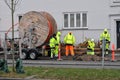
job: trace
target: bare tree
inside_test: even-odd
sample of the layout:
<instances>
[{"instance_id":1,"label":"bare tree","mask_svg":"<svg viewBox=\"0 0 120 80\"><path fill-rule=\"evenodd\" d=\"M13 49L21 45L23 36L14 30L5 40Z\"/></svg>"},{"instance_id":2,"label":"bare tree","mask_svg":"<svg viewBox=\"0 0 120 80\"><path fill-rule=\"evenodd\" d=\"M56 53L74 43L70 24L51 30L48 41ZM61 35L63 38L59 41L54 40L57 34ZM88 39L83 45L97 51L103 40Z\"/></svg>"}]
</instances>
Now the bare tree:
<instances>
[{"instance_id":1,"label":"bare tree","mask_svg":"<svg viewBox=\"0 0 120 80\"><path fill-rule=\"evenodd\" d=\"M14 13L17 8L17 4L18 6L19 4L22 0L4 0L6 4L9 8L11 10L11 14L12 24L12 55L13 61L12 59L13 65L13 69L12 67L13 72L15 72L14 63Z\"/></svg>"}]
</instances>

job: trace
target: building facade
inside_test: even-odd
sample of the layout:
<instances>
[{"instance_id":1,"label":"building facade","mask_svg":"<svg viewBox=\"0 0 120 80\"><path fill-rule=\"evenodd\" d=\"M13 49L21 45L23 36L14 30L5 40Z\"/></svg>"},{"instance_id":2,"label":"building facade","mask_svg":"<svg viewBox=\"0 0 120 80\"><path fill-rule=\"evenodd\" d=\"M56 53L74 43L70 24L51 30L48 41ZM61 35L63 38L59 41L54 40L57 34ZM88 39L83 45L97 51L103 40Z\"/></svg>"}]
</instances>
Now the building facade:
<instances>
[{"instance_id":1,"label":"building facade","mask_svg":"<svg viewBox=\"0 0 120 80\"><path fill-rule=\"evenodd\" d=\"M32 11L45 11L51 14L55 19L57 23L58 28L62 33L61 39L63 40L64 36L69 32L71 32L75 35L76 39L76 44L78 44L84 41L85 41L86 38L92 38L96 40L94 41L98 41L100 36L100 32L101 34L106 27L111 35L111 44L115 44L115 48L120 48L120 9L120 0L20 0L20 2L16 7L15 13L14 14L15 24L16 24L18 23L21 16L27 12ZM7 5L5 4L4 0L0 0L0 33L3 38L5 32L10 28L11 24L11 12ZM16 26L15 30L18 28ZM17 35L16 33L15 35Z\"/></svg>"}]
</instances>

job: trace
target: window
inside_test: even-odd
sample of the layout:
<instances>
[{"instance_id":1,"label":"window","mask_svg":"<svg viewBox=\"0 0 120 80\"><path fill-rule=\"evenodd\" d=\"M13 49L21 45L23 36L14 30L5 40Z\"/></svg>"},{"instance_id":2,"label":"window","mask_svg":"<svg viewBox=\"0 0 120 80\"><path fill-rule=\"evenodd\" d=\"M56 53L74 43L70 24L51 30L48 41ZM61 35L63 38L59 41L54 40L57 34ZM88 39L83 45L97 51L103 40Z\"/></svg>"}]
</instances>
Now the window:
<instances>
[{"instance_id":1,"label":"window","mask_svg":"<svg viewBox=\"0 0 120 80\"><path fill-rule=\"evenodd\" d=\"M80 14L76 14L76 27L80 27Z\"/></svg>"},{"instance_id":2,"label":"window","mask_svg":"<svg viewBox=\"0 0 120 80\"><path fill-rule=\"evenodd\" d=\"M21 17L22 18L21 14L19 17L18 15L18 21L20 22Z\"/></svg>"},{"instance_id":3,"label":"window","mask_svg":"<svg viewBox=\"0 0 120 80\"><path fill-rule=\"evenodd\" d=\"M83 19L82 23L83 25L81 26L86 27L87 25L87 17L86 13L83 13L82 16L82 21Z\"/></svg>"},{"instance_id":4,"label":"window","mask_svg":"<svg viewBox=\"0 0 120 80\"><path fill-rule=\"evenodd\" d=\"M78 12L80 13L76 12L68 12L70 13L66 13L62 14L64 15L64 28L70 29L71 28L83 28L87 27L87 13L85 12Z\"/></svg>"},{"instance_id":5,"label":"window","mask_svg":"<svg viewBox=\"0 0 120 80\"><path fill-rule=\"evenodd\" d=\"M68 14L64 14L64 27L68 27Z\"/></svg>"},{"instance_id":6,"label":"window","mask_svg":"<svg viewBox=\"0 0 120 80\"><path fill-rule=\"evenodd\" d=\"M74 14L70 14L70 27L74 27Z\"/></svg>"}]
</instances>

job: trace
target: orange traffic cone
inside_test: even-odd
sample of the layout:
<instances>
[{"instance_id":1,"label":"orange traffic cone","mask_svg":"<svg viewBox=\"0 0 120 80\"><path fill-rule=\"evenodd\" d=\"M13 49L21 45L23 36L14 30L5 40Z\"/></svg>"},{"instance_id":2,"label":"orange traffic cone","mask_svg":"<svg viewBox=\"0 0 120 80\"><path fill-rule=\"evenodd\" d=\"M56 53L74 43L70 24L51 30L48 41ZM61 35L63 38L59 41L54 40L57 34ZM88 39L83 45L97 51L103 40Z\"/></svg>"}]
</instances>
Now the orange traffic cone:
<instances>
[{"instance_id":1,"label":"orange traffic cone","mask_svg":"<svg viewBox=\"0 0 120 80\"><path fill-rule=\"evenodd\" d=\"M115 50L114 52L115 47L113 43L112 46L112 61L115 61Z\"/></svg>"},{"instance_id":2,"label":"orange traffic cone","mask_svg":"<svg viewBox=\"0 0 120 80\"><path fill-rule=\"evenodd\" d=\"M62 60L61 57L60 49L59 47L58 55L58 59L56 60Z\"/></svg>"}]
</instances>

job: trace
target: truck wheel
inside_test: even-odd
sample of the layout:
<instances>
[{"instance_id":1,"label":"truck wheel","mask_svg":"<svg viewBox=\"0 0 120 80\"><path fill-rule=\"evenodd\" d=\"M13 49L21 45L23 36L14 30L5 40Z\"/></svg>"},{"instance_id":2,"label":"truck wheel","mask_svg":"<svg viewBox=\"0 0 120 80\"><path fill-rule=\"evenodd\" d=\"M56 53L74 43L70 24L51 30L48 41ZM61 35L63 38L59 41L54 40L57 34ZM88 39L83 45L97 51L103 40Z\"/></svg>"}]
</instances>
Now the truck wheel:
<instances>
[{"instance_id":1,"label":"truck wheel","mask_svg":"<svg viewBox=\"0 0 120 80\"><path fill-rule=\"evenodd\" d=\"M23 59L27 59L28 57L27 50L23 49L22 52L21 58Z\"/></svg>"},{"instance_id":2,"label":"truck wheel","mask_svg":"<svg viewBox=\"0 0 120 80\"><path fill-rule=\"evenodd\" d=\"M29 54L30 59L34 60L37 59L38 52L35 50L31 50L30 49Z\"/></svg>"}]
</instances>

